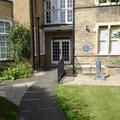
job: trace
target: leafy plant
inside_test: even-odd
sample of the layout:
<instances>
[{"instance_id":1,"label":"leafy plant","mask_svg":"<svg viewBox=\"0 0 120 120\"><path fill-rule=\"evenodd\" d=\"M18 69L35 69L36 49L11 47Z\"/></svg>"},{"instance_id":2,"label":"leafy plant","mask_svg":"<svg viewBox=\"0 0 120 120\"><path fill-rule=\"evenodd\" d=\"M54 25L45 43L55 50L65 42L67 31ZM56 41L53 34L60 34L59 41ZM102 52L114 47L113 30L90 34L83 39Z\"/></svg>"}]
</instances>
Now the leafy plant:
<instances>
[{"instance_id":1,"label":"leafy plant","mask_svg":"<svg viewBox=\"0 0 120 120\"><path fill-rule=\"evenodd\" d=\"M12 79L13 80L21 78L26 78L31 76L32 75L32 71L31 66L28 62L29 61L24 60L24 61L12 63L8 65L8 67L1 73L2 75L2 77L0 77L0 80Z\"/></svg>"},{"instance_id":2,"label":"leafy plant","mask_svg":"<svg viewBox=\"0 0 120 120\"><path fill-rule=\"evenodd\" d=\"M107 1L111 2L111 0L99 0L100 3L107 3ZM120 0L115 0L116 3L120 2L118 1Z\"/></svg>"},{"instance_id":3,"label":"leafy plant","mask_svg":"<svg viewBox=\"0 0 120 120\"><path fill-rule=\"evenodd\" d=\"M10 28L8 36L8 58L9 58L16 61L20 61L25 59L29 59L31 54L31 47L30 42L31 36L30 38L31 34L30 36L30 31L22 25L18 23L16 23Z\"/></svg>"},{"instance_id":4,"label":"leafy plant","mask_svg":"<svg viewBox=\"0 0 120 120\"><path fill-rule=\"evenodd\" d=\"M99 0L100 3L106 3L108 1L106 0Z\"/></svg>"},{"instance_id":5,"label":"leafy plant","mask_svg":"<svg viewBox=\"0 0 120 120\"><path fill-rule=\"evenodd\" d=\"M111 61L112 64L120 64L120 57L117 58Z\"/></svg>"},{"instance_id":6,"label":"leafy plant","mask_svg":"<svg viewBox=\"0 0 120 120\"><path fill-rule=\"evenodd\" d=\"M115 33L113 37L116 38L120 38L120 33L119 31L116 35Z\"/></svg>"},{"instance_id":7,"label":"leafy plant","mask_svg":"<svg viewBox=\"0 0 120 120\"><path fill-rule=\"evenodd\" d=\"M74 69L74 74L79 74L79 72L77 68Z\"/></svg>"}]
</instances>

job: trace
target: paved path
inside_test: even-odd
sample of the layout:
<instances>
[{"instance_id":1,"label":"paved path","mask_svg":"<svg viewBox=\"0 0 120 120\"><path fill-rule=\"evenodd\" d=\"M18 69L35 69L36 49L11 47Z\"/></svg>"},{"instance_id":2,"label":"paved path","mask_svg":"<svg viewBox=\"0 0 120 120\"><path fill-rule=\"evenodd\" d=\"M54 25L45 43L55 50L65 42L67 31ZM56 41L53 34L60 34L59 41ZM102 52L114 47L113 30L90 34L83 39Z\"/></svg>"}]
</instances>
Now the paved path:
<instances>
[{"instance_id":1,"label":"paved path","mask_svg":"<svg viewBox=\"0 0 120 120\"><path fill-rule=\"evenodd\" d=\"M48 71L45 75L40 77L38 81L35 83L29 88L24 96L21 101L20 106L20 113L17 120L64 120L64 116L62 112L58 106L57 102L55 97L53 88L54 86L57 82L57 70L55 69Z\"/></svg>"},{"instance_id":2,"label":"paved path","mask_svg":"<svg viewBox=\"0 0 120 120\"><path fill-rule=\"evenodd\" d=\"M18 105L20 104L20 101L21 99L24 95L27 90L31 85L35 83L35 81L39 78L35 77L31 77L31 78L24 79L14 80L16 81L8 80L4 81L0 83L0 96L2 96L10 100L14 103Z\"/></svg>"}]
</instances>

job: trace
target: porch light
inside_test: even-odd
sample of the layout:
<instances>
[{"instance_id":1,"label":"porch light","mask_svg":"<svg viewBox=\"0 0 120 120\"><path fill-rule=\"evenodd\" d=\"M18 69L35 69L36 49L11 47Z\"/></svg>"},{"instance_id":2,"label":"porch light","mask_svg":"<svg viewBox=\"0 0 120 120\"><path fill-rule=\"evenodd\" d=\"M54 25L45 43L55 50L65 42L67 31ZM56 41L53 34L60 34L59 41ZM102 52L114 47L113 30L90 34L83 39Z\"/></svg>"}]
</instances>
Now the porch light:
<instances>
[{"instance_id":1,"label":"porch light","mask_svg":"<svg viewBox=\"0 0 120 120\"><path fill-rule=\"evenodd\" d=\"M85 25L84 28L87 32L88 29L88 25Z\"/></svg>"}]
</instances>

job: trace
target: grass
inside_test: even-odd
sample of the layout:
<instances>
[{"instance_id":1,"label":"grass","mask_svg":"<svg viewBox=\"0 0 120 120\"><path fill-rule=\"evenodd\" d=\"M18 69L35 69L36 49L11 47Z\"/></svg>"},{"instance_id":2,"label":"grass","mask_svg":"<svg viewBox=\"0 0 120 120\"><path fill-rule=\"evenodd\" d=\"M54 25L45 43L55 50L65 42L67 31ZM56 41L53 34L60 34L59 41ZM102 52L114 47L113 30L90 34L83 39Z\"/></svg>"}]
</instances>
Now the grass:
<instances>
[{"instance_id":1,"label":"grass","mask_svg":"<svg viewBox=\"0 0 120 120\"><path fill-rule=\"evenodd\" d=\"M56 98L57 96L59 106L61 107L65 114L66 118L66 120L120 120L120 87L116 86L115 87L111 86L92 86L78 85L70 86L60 85L56 85L55 88Z\"/></svg>"},{"instance_id":2,"label":"grass","mask_svg":"<svg viewBox=\"0 0 120 120\"><path fill-rule=\"evenodd\" d=\"M17 115L19 111L18 108L18 106L14 104L10 101L3 97L0 97L0 120L16 120Z\"/></svg>"}]
</instances>

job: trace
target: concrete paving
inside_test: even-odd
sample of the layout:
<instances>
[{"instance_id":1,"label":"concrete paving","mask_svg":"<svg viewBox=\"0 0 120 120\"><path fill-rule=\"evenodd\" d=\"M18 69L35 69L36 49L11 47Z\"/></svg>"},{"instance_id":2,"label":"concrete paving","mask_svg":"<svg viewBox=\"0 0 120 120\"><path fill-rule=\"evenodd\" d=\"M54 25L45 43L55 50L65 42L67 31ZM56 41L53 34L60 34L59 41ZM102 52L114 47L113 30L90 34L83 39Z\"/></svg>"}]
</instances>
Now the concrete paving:
<instances>
[{"instance_id":1,"label":"concrete paving","mask_svg":"<svg viewBox=\"0 0 120 120\"><path fill-rule=\"evenodd\" d=\"M57 70L55 69L53 69L48 71L42 76L38 78L40 79L30 87L25 94L21 101L20 106L20 112L18 116L17 120L64 120L64 115L62 111L60 109L57 103L56 97L55 96L53 87L57 82Z\"/></svg>"},{"instance_id":2,"label":"concrete paving","mask_svg":"<svg viewBox=\"0 0 120 120\"><path fill-rule=\"evenodd\" d=\"M22 98L27 90L31 85L35 83L35 80L30 82L29 80L27 83L27 81L20 83L20 80L19 83L18 83L14 81L9 81L11 80L0 83L0 96L4 97L8 99L14 103L18 105L19 105Z\"/></svg>"},{"instance_id":3,"label":"concrete paving","mask_svg":"<svg viewBox=\"0 0 120 120\"><path fill-rule=\"evenodd\" d=\"M62 81L63 84L66 85L96 85L111 86L120 86L120 75L117 75L106 78L106 80L95 80L95 75L93 76L86 75L80 74L76 77L64 77Z\"/></svg>"},{"instance_id":4,"label":"concrete paving","mask_svg":"<svg viewBox=\"0 0 120 120\"><path fill-rule=\"evenodd\" d=\"M39 71L41 72L34 73L32 77L22 79L18 79L13 81L11 80L7 80L0 82L0 96L2 96L10 100L14 103L18 105L19 105L22 98L30 86L36 82L38 80L39 80L40 77L45 75L46 72L44 71Z\"/></svg>"}]
</instances>

